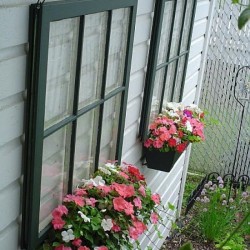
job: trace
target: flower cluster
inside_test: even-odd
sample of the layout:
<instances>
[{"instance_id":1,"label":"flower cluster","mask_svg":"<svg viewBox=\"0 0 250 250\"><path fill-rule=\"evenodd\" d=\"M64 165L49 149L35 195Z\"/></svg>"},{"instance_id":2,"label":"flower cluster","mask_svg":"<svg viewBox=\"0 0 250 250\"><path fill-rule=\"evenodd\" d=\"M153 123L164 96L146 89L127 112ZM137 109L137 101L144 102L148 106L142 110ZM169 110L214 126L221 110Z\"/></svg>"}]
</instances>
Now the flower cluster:
<instances>
[{"instance_id":1,"label":"flower cluster","mask_svg":"<svg viewBox=\"0 0 250 250\"><path fill-rule=\"evenodd\" d=\"M135 166L127 164L123 166L119 166L109 163L104 166L99 168L90 180L83 180L83 184L76 189L73 194L66 195L63 201L63 204L54 209L52 213L52 224L55 234L55 239L50 245L56 250L109 250L113 249L117 250L117 245L124 249L133 249L133 245L130 240L132 239L137 241L138 237L147 230L147 224L150 223L156 224L160 218L156 210L161 201L158 194L152 194L146 185L145 178Z\"/></svg>"},{"instance_id":2,"label":"flower cluster","mask_svg":"<svg viewBox=\"0 0 250 250\"><path fill-rule=\"evenodd\" d=\"M175 151L182 153L187 147L188 143L199 142L205 140L204 133L204 112L195 105L185 106L179 103L168 103L165 109L155 119L149 126L149 131L148 140L147 138L143 145L151 150L155 149L162 152Z\"/></svg>"}]
</instances>

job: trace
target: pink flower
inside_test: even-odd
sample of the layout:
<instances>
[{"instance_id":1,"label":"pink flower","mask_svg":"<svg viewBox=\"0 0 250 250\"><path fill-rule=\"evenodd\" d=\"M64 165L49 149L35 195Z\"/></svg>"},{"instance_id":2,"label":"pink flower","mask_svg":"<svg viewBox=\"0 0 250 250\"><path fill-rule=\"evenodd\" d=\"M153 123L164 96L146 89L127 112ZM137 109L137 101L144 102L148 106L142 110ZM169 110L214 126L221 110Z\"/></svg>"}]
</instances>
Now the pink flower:
<instances>
[{"instance_id":1,"label":"pink flower","mask_svg":"<svg viewBox=\"0 0 250 250\"><path fill-rule=\"evenodd\" d=\"M147 149L148 148L152 145L152 140L151 139L147 139L144 143L144 145Z\"/></svg>"},{"instance_id":2,"label":"pink flower","mask_svg":"<svg viewBox=\"0 0 250 250\"><path fill-rule=\"evenodd\" d=\"M139 197L136 197L133 201L135 206L139 208L140 209L142 209L142 205L141 200Z\"/></svg>"},{"instance_id":3,"label":"pink flower","mask_svg":"<svg viewBox=\"0 0 250 250\"><path fill-rule=\"evenodd\" d=\"M187 145L187 143L182 143L176 146L176 151L180 153L181 153L186 149Z\"/></svg>"},{"instance_id":4,"label":"pink flower","mask_svg":"<svg viewBox=\"0 0 250 250\"><path fill-rule=\"evenodd\" d=\"M169 148L170 147L175 147L177 144L176 140L172 138L171 137L168 141Z\"/></svg>"},{"instance_id":5,"label":"pink flower","mask_svg":"<svg viewBox=\"0 0 250 250\"><path fill-rule=\"evenodd\" d=\"M152 196L151 194L151 198L155 203L156 204L160 204L160 198L159 194L153 194Z\"/></svg>"},{"instance_id":6,"label":"pink flower","mask_svg":"<svg viewBox=\"0 0 250 250\"><path fill-rule=\"evenodd\" d=\"M97 248L94 249L99 250L110 250L105 246L101 246Z\"/></svg>"},{"instance_id":7,"label":"pink flower","mask_svg":"<svg viewBox=\"0 0 250 250\"><path fill-rule=\"evenodd\" d=\"M112 220L113 226L111 229L112 231L117 232L121 231L121 230L120 226L115 223L116 222Z\"/></svg>"},{"instance_id":8,"label":"pink flower","mask_svg":"<svg viewBox=\"0 0 250 250\"><path fill-rule=\"evenodd\" d=\"M58 230L62 229L66 222L65 221L60 218L62 217L56 217L54 218L53 218L52 222L54 229L60 229Z\"/></svg>"},{"instance_id":9,"label":"pink flower","mask_svg":"<svg viewBox=\"0 0 250 250\"><path fill-rule=\"evenodd\" d=\"M124 199L121 197L117 197L113 199L113 201L114 209L120 212L125 212L125 214L130 215L134 213L133 206L130 202L128 202Z\"/></svg>"},{"instance_id":10,"label":"pink flower","mask_svg":"<svg viewBox=\"0 0 250 250\"><path fill-rule=\"evenodd\" d=\"M95 203L98 201L94 198L87 198L85 199L86 205L88 205L94 207L95 207Z\"/></svg>"},{"instance_id":11,"label":"pink flower","mask_svg":"<svg viewBox=\"0 0 250 250\"><path fill-rule=\"evenodd\" d=\"M156 148L162 148L164 143L164 142L158 139L156 139L153 143L153 147Z\"/></svg>"},{"instance_id":12,"label":"pink flower","mask_svg":"<svg viewBox=\"0 0 250 250\"><path fill-rule=\"evenodd\" d=\"M72 248L70 247L66 247L63 245L62 245L55 247L55 249L53 250L72 250Z\"/></svg>"},{"instance_id":13,"label":"pink flower","mask_svg":"<svg viewBox=\"0 0 250 250\"><path fill-rule=\"evenodd\" d=\"M129 176L125 173L121 171L121 172L118 173L119 175L126 179L129 179Z\"/></svg>"},{"instance_id":14,"label":"pink flower","mask_svg":"<svg viewBox=\"0 0 250 250\"><path fill-rule=\"evenodd\" d=\"M79 196L83 196L87 195L87 191L85 189L81 188L77 188L74 193L75 193L75 195Z\"/></svg>"},{"instance_id":15,"label":"pink flower","mask_svg":"<svg viewBox=\"0 0 250 250\"><path fill-rule=\"evenodd\" d=\"M81 246L77 249L80 250L89 250L91 249L86 246Z\"/></svg>"},{"instance_id":16,"label":"pink flower","mask_svg":"<svg viewBox=\"0 0 250 250\"><path fill-rule=\"evenodd\" d=\"M129 165L128 168L128 172L134 176L135 176L137 180L145 180L145 179L144 175L141 174L138 168L131 165Z\"/></svg>"},{"instance_id":17,"label":"pink flower","mask_svg":"<svg viewBox=\"0 0 250 250\"><path fill-rule=\"evenodd\" d=\"M166 132L167 133L162 134L159 136L160 140L164 142L164 141L168 141L171 137L170 133Z\"/></svg>"},{"instance_id":18,"label":"pink flower","mask_svg":"<svg viewBox=\"0 0 250 250\"><path fill-rule=\"evenodd\" d=\"M157 224L159 218L158 214L153 212L150 217L151 221L153 224Z\"/></svg>"},{"instance_id":19,"label":"pink flower","mask_svg":"<svg viewBox=\"0 0 250 250\"><path fill-rule=\"evenodd\" d=\"M137 240L139 236L138 232L135 227L129 227L129 235L132 239Z\"/></svg>"},{"instance_id":20,"label":"pink flower","mask_svg":"<svg viewBox=\"0 0 250 250\"><path fill-rule=\"evenodd\" d=\"M147 230L147 226L142 222L138 220L134 220L136 221L133 221L133 224L136 229L138 234L140 235L141 234L146 230Z\"/></svg>"},{"instance_id":21,"label":"pink flower","mask_svg":"<svg viewBox=\"0 0 250 250\"><path fill-rule=\"evenodd\" d=\"M138 190L143 197L145 197L146 196L145 187L142 185L141 184Z\"/></svg>"},{"instance_id":22,"label":"pink flower","mask_svg":"<svg viewBox=\"0 0 250 250\"><path fill-rule=\"evenodd\" d=\"M111 188L117 192L118 192L118 194L124 198L130 197L134 195L135 194L134 187L131 185L127 186L129 185L123 184L113 183L111 187Z\"/></svg>"},{"instance_id":23,"label":"pink flower","mask_svg":"<svg viewBox=\"0 0 250 250\"><path fill-rule=\"evenodd\" d=\"M111 187L109 186L103 185L105 186L99 186L96 188L100 190L105 194L103 195L107 195L111 190Z\"/></svg>"},{"instance_id":24,"label":"pink flower","mask_svg":"<svg viewBox=\"0 0 250 250\"><path fill-rule=\"evenodd\" d=\"M156 129L157 127L157 123L152 123L151 125L150 123L149 129L152 130Z\"/></svg>"},{"instance_id":25,"label":"pink flower","mask_svg":"<svg viewBox=\"0 0 250 250\"><path fill-rule=\"evenodd\" d=\"M82 206L80 207L84 206L84 202L83 197L75 195L68 194L64 199L63 201L66 202L73 202L77 205Z\"/></svg>"},{"instance_id":26,"label":"pink flower","mask_svg":"<svg viewBox=\"0 0 250 250\"><path fill-rule=\"evenodd\" d=\"M175 125L171 125L169 129L169 133L171 134L175 134L177 131L177 129Z\"/></svg>"},{"instance_id":27,"label":"pink flower","mask_svg":"<svg viewBox=\"0 0 250 250\"><path fill-rule=\"evenodd\" d=\"M59 217L60 217L65 214L66 216L68 213L68 209L63 205L59 205L58 207L53 210L52 215L54 218Z\"/></svg>"},{"instance_id":28,"label":"pink flower","mask_svg":"<svg viewBox=\"0 0 250 250\"><path fill-rule=\"evenodd\" d=\"M81 246L82 240L79 238L75 239L74 239L72 243L74 246L79 247Z\"/></svg>"}]
</instances>

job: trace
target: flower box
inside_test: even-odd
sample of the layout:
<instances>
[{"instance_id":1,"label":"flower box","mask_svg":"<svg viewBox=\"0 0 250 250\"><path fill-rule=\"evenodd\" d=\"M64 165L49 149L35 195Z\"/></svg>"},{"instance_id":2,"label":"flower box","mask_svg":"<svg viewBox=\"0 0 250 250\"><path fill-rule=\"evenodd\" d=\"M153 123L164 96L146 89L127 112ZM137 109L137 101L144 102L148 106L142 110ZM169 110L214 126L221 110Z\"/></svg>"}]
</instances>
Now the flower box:
<instances>
[{"instance_id":1,"label":"flower box","mask_svg":"<svg viewBox=\"0 0 250 250\"><path fill-rule=\"evenodd\" d=\"M148 168L157 170L165 172L170 172L173 167L181 155L182 154L175 151L163 152L158 151L160 150L150 150L147 148L146 147L144 153L145 151L146 164Z\"/></svg>"},{"instance_id":2,"label":"flower box","mask_svg":"<svg viewBox=\"0 0 250 250\"><path fill-rule=\"evenodd\" d=\"M149 131L147 139L144 142L144 150L148 168L169 172L182 153L187 147L189 143L197 143L202 141L205 139L204 134L204 112L195 105L185 106L180 103L167 103L166 108L162 110L162 114L157 115L149 127Z\"/></svg>"}]
</instances>

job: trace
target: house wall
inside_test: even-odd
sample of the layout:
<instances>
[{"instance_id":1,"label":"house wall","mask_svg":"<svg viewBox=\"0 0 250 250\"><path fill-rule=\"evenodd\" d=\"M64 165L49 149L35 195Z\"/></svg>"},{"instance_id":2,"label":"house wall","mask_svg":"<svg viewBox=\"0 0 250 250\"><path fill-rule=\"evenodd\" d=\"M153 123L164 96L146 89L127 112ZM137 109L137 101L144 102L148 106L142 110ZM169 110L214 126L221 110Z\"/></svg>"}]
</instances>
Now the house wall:
<instances>
[{"instance_id":1,"label":"house wall","mask_svg":"<svg viewBox=\"0 0 250 250\"><path fill-rule=\"evenodd\" d=\"M0 0L0 112L0 158L1 162L0 187L0 248L7 250L15 250L20 249L19 245L21 217L20 213L21 209L22 169L22 152L24 124L25 80L27 53L29 9L29 4L36 3L36 0ZM138 0L138 7L132 64L130 85L127 110L126 127L124 136L123 155L123 160L140 166L141 148L141 143L137 138L146 68L154 5L154 0ZM210 0L198 0L197 10L193 34L183 101L188 104L194 102L204 41L204 36L206 29ZM142 167L142 169L148 181L151 188L162 195L164 203L170 202L177 205L182 181L183 170L185 170L188 158L184 153L169 174L159 172ZM170 221L166 221L167 227L160 228L164 236L168 235ZM164 240L157 240L157 236L153 233L152 235L156 245L160 246ZM146 246L150 245L146 237L141 238L142 246Z\"/></svg>"}]
</instances>

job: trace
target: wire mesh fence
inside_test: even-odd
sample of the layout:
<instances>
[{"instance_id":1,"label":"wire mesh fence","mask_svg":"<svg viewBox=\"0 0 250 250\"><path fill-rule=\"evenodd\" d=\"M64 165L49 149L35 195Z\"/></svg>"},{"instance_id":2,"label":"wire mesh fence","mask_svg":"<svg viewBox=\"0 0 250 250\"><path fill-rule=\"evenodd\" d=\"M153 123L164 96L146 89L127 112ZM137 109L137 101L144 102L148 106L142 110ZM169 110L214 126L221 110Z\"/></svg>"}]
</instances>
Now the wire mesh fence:
<instances>
[{"instance_id":1,"label":"wire mesh fence","mask_svg":"<svg viewBox=\"0 0 250 250\"><path fill-rule=\"evenodd\" d=\"M242 10L240 6L232 5L230 0L217 1L209 41L208 53L207 57L199 106L208 112L210 116L218 121L217 125L208 126L206 129L206 140L203 144L193 145L189 169L204 173L217 172L223 175L227 173L232 173L236 176L243 175L250 175L250 104L246 97L242 102L243 106L235 99L234 93L235 83L236 83L236 98L240 95L242 91L249 91L250 79L250 70L246 66L244 70L238 71L241 67L246 65L250 65L250 29L249 24L243 30L239 31L237 25L237 21L239 14ZM238 73L238 81L236 82L236 75ZM244 107L244 115L242 113ZM241 124L241 116L243 120Z\"/></svg>"}]
</instances>

